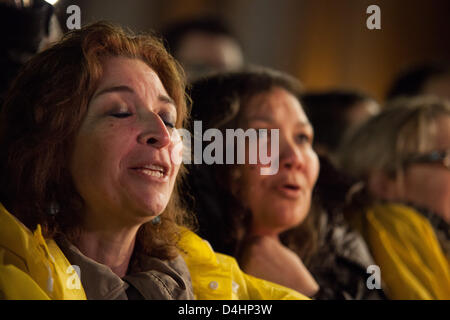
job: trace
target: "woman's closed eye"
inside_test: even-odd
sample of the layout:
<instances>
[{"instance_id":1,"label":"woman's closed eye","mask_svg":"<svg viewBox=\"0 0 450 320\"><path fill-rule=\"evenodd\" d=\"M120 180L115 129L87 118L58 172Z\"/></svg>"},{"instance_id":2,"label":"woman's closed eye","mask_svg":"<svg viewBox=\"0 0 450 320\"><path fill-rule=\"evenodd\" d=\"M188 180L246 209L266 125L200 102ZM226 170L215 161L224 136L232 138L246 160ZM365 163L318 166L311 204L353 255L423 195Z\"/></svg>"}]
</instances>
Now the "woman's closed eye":
<instances>
[{"instance_id":1,"label":"woman's closed eye","mask_svg":"<svg viewBox=\"0 0 450 320\"><path fill-rule=\"evenodd\" d=\"M175 128L175 121L177 120L174 120L175 117L171 115L164 113L162 114L159 115L159 116L164 124L167 128L171 129Z\"/></svg>"},{"instance_id":2,"label":"woman's closed eye","mask_svg":"<svg viewBox=\"0 0 450 320\"><path fill-rule=\"evenodd\" d=\"M116 112L111 114L111 116L118 118L126 118L131 116L132 114L132 113L127 111L125 112Z\"/></svg>"},{"instance_id":3,"label":"woman's closed eye","mask_svg":"<svg viewBox=\"0 0 450 320\"><path fill-rule=\"evenodd\" d=\"M121 119L122 118L126 118L132 116L133 114L132 110L126 105L119 105L115 107L109 112L109 114L110 116Z\"/></svg>"},{"instance_id":4,"label":"woman's closed eye","mask_svg":"<svg viewBox=\"0 0 450 320\"><path fill-rule=\"evenodd\" d=\"M175 123L169 120L170 121L162 119L163 122L165 126L171 129L175 128Z\"/></svg>"}]
</instances>

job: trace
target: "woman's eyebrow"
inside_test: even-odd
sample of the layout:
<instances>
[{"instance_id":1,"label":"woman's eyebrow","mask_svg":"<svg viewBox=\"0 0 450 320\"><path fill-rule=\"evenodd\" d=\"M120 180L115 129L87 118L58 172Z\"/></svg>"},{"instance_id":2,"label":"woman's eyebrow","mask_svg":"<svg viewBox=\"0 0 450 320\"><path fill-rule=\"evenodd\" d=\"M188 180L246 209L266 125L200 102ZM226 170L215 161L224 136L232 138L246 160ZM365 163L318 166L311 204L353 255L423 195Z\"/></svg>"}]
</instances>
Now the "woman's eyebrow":
<instances>
[{"instance_id":1,"label":"woman's eyebrow","mask_svg":"<svg viewBox=\"0 0 450 320\"><path fill-rule=\"evenodd\" d=\"M275 122L272 118L268 117L260 116L254 116L256 117L251 117L246 120L250 122L258 121L270 123L274 123ZM295 124L298 126L305 127L312 127L311 123L308 121L299 121Z\"/></svg>"},{"instance_id":2,"label":"woman's eyebrow","mask_svg":"<svg viewBox=\"0 0 450 320\"><path fill-rule=\"evenodd\" d=\"M104 89L101 90L94 95L93 99L98 97L99 96L107 93L116 92L124 92L131 93L135 94L135 91L131 88L125 85L119 85L121 86L116 86L108 87Z\"/></svg>"},{"instance_id":3,"label":"woman's eyebrow","mask_svg":"<svg viewBox=\"0 0 450 320\"><path fill-rule=\"evenodd\" d=\"M159 95L158 98L161 102L163 102L174 105L175 107L175 103L173 99L168 96L164 95Z\"/></svg>"},{"instance_id":4,"label":"woman's eyebrow","mask_svg":"<svg viewBox=\"0 0 450 320\"><path fill-rule=\"evenodd\" d=\"M174 100L168 96L164 95L159 95L158 98L158 100L168 105L172 108L175 113L177 113L177 109Z\"/></svg>"},{"instance_id":5,"label":"woman's eyebrow","mask_svg":"<svg viewBox=\"0 0 450 320\"><path fill-rule=\"evenodd\" d=\"M135 94L135 92L131 87L124 85L120 85L118 86L114 86L103 89L96 93L93 98L97 98L99 96L107 93L118 92L123 92ZM158 100L164 103L171 105L176 111L176 106L174 100L168 96L166 95L158 95Z\"/></svg>"},{"instance_id":6,"label":"woman's eyebrow","mask_svg":"<svg viewBox=\"0 0 450 320\"><path fill-rule=\"evenodd\" d=\"M176 109L176 105L173 99L168 96L164 95L159 95L158 98L158 100L164 103L171 105Z\"/></svg>"}]
</instances>

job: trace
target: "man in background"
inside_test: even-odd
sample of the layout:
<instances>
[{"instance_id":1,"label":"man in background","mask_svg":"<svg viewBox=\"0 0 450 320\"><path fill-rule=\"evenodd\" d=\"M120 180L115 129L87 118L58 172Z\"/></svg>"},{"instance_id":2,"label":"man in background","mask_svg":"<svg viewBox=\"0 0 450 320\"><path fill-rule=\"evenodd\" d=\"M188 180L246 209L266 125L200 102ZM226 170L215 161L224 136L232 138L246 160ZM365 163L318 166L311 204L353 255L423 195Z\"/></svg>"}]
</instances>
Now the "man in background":
<instances>
[{"instance_id":1,"label":"man in background","mask_svg":"<svg viewBox=\"0 0 450 320\"><path fill-rule=\"evenodd\" d=\"M15 77L24 63L35 54L45 49L53 42L59 39L62 35L62 31L55 15L53 6L43 0L0 0L0 71L0 106L2 105L5 94L9 87L11 82Z\"/></svg>"},{"instance_id":2,"label":"man in background","mask_svg":"<svg viewBox=\"0 0 450 320\"><path fill-rule=\"evenodd\" d=\"M169 51L182 65L187 75L189 83L213 72L231 71L240 69L244 63L244 59L241 45L235 36L224 22L217 18L213 17L201 17L178 22L168 26L162 33Z\"/></svg>"}]
</instances>

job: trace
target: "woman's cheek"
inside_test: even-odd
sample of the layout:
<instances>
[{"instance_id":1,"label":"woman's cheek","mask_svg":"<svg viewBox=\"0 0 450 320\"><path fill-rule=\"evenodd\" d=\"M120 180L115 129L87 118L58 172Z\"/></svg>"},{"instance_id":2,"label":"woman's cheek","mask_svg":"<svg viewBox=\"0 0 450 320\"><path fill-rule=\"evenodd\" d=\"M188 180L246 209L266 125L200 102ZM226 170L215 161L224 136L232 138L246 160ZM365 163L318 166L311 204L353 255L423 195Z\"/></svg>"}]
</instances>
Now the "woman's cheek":
<instances>
[{"instance_id":1,"label":"woman's cheek","mask_svg":"<svg viewBox=\"0 0 450 320\"><path fill-rule=\"evenodd\" d=\"M183 143L180 136L177 132L175 129L171 136L171 145L169 146L169 150L170 158L172 165L176 165L179 167L181 164L183 160L183 153L184 149L183 147Z\"/></svg>"},{"instance_id":2,"label":"woman's cheek","mask_svg":"<svg viewBox=\"0 0 450 320\"><path fill-rule=\"evenodd\" d=\"M308 150L309 168L310 166L309 173L309 178L312 186L314 186L318 178L319 173L320 169L320 163L317 155L315 151L311 148Z\"/></svg>"}]
</instances>

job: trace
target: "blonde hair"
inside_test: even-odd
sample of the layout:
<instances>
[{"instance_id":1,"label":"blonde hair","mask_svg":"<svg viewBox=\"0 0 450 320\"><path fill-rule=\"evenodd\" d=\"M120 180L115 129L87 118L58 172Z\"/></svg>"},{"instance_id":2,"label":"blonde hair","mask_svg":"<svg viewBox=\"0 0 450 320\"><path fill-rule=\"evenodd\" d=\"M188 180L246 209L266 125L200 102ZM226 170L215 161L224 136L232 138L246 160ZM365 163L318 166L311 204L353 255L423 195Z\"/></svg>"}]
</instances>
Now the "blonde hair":
<instances>
[{"instance_id":1,"label":"blonde hair","mask_svg":"<svg viewBox=\"0 0 450 320\"><path fill-rule=\"evenodd\" d=\"M450 102L429 96L423 96L414 98L401 98L394 100L384 108L383 112L364 123L349 136L345 137L339 151L338 160L339 167L354 178L367 182L370 173L376 170L383 172L398 183L402 183L405 163L411 156L430 151L434 146L436 131L436 120L443 116L450 116Z\"/></svg>"}]
</instances>

